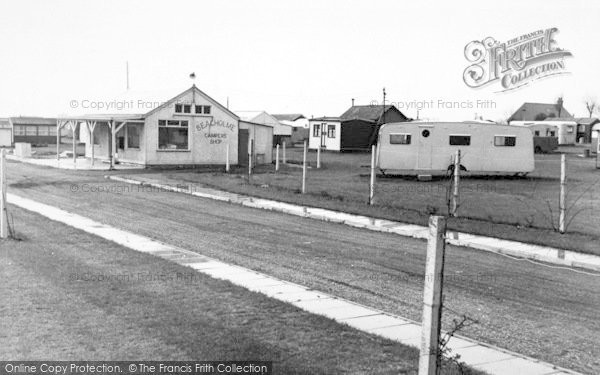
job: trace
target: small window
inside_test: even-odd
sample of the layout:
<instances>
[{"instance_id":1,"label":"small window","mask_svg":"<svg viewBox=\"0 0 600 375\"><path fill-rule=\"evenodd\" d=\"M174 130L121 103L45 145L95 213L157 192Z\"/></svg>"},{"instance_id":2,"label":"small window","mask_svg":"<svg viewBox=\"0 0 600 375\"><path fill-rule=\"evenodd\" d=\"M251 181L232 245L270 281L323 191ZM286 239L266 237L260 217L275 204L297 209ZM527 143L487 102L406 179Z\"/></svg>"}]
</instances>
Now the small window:
<instances>
[{"instance_id":1,"label":"small window","mask_svg":"<svg viewBox=\"0 0 600 375\"><path fill-rule=\"evenodd\" d=\"M191 113L191 105L187 104L185 105L183 105L183 112L186 113Z\"/></svg>"},{"instance_id":2,"label":"small window","mask_svg":"<svg viewBox=\"0 0 600 375\"><path fill-rule=\"evenodd\" d=\"M494 145L497 146L503 146L514 147L516 144L516 137L514 136L495 136L494 139Z\"/></svg>"},{"instance_id":3,"label":"small window","mask_svg":"<svg viewBox=\"0 0 600 375\"><path fill-rule=\"evenodd\" d=\"M335 138L335 125L328 125L327 132L328 139L329 138Z\"/></svg>"},{"instance_id":4,"label":"small window","mask_svg":"<svg viewBox=\"0 0 600 375\"><path fill-rule=\"evenodd\" d=\"M30 136L36 136L37 134L37 126L26 126L26 131L25 135Z\"/></svg>"},{"instance_id":5,"label":"small window","mask_svg":"<svg viewBox=\"0 0 600 375\"><path fill-rule=\"evenodd\" d=\"M202 107L204 106L199 105L195 105L195 113L198 114L202 114Z\"/></svg>"},{"instance_id":6,"label":"small window","mask_svg":"<svg viewBox=\"0 0 600 375\"><path fill-rule=\"evenodd\" d=\"M39 126L38 129L38 135L41 136L47 136L49 135L48 126Z\"/></svg>"},{"instance_id":7,"label":"small window","mask_svg":"<svg viewBox=\"0 0 600 375\"><path fill-rule=\"evenodd\" d=\"M468 146L470 145L471 137L470 135L450 135L449 140L449 144L452 145L457 145Z\"/></svg>"},{"instance_id":8,"label":"small window","mask_svg":"<svg viewBox=\"0 0 600 375\"><path fill-rule=\"evenodd\" d=\"M572 126L568 126L567 128L567 132L569 133L573 133L574 127Z\"/></svg>"},{"instance_id":9,"label":"small window","mask_svg":"<svg viewBox=\"0 0 600 375\"><path fill-rule=\"evenodd\" d=\"M133 148L137 149L140 147L140 143L139 126L137 125L128 124L127 127L127 147L129 148Z\"/></svg>"},{"instance_id":10,"label":"small window","mask_svg":"<svg viewBox=\"0 0 600 375\"><path fill-rule=\"evenodd\" d=\"M320 135L320 124L314 124L313 131L313 137L319 137Z\"/></svg>"},{"instance_id":11,"label":"small window","mask_svg":"<svg viewBox=\"0 0 600 375\"><path fill-rule=\"evenodd\" d=\"M209 106L203 106L203 113L206 114L210 114L211 112L211 107Z\"/></svg>"},{"instance_id":12,"label":"small window","mask_svg":"<svg viewBox=\"0 0 600 375\"><path fill-rule=\"evenodd\" d=\"M188 122L187 120L183 120L181 121L180 122L180 126L183 127L188 127Z\"/></svg>"},{"instance_id":13,"label":"small window","mask_svg":"<svg viewBox=\"0 0 600 375\"><path fill-rule=\"evenodd\" d=\"M537 129L534 133L535 136L540 136L540 131L538 130Z\"/></svg>"},{"instance_id":14,"label":"small window","mask_svg":"<svg viewBox=\"0 0 600 375\"><path fill-rule=\"evenodd\" d=\"M165 126L166 124L166 120L159 120L158 122L159 126Z\"/></svg>"},{"instance_id":15,"label":"small window","mask_svg":"<svg viewBox=\"0 0 600 375\"><path fill-rule=\"evenodd\" d=\"M390 144L398 144L407 145L411 144L411 134L390 134L390 141L389 139Z\"/></svg>"},{"instance_id":16,"label":"small window","mask_svg":"<svg viewBox=\"0 0 600 375\"><path fill-rule=\"evenodd\" d=\"M550 135L551 137L555 137L556 135L555 131L550 131Z\"/></svg>"},{"instance_id":17,"label":"small window","mask_svg":"<svg viewBox=\"0 0 600 375\"><path fill-rule=\"evenodd\" d=\"M14 135L20 136L25 135L25 126L19 125L14 125Z\"/></svg>"},{"instance_id":18,"label":"small window","mask_svg":"<svg viewBox=\"0 0 600 375\"><path fill-rule=\"evenodd\" d=\"M181 104L175 104L175 112L177 113L181 113L183 112L182 108L183 110L183 105Z\"/></svg>"}]
</instances>

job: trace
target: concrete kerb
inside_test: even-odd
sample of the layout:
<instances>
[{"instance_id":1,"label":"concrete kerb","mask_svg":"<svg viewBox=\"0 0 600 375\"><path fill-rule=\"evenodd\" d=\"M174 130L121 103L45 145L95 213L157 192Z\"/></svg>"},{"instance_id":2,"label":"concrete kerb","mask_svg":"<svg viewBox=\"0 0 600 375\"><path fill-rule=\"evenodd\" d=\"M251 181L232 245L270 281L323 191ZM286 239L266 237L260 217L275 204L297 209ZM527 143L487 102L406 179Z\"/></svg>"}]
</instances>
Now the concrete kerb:
<instances>
[{"instance_id":1,"label":"concrete kerb","mask_svg":"<svg viewBox=\"0 0 600 375\"><path fill-rule=\"evenodd\" d=\"M150 255L157 256L169 261L188 267L214 278L225 280L242 287L291 304L306 311L327 317L339 323L348 325L376 335L412 346L418 347L420 343L420 323L341 298L314 290L292 282L284 281L256 271L235 265L231 265L203 255L149 238L96 222L90 219L41 203L17 196L13 194L7 194L9 203L126 247ZM482 361L480 357L473 353L478 363L466 363L493 374L527 374L536 373L546 375L561 373L578 375L578 373L516 353L461 336L455 335L455 340L450 347L459 354L466 350L470 353L478 350L489 354L490 361ZM516 371L508 364L519 364L523 371ZM199 259L198 263L190 263L190 259ZM156 250L148 252L146 246ZM292 292L286 295L286 290Z\"/></svg>"},{"instance_id":2,"label":"concrete kerb","mask_svg":"<svg viewBox=\"0 0 600 375\"><path fill-rule=\"evenodd\" d=\"M324 221L342 224L358 228L421 239L427 239L427 228L417 225L345 213L319 208L297 205L260 198L256 198L212 189L203 189L210 192L192 192L188 189L184 189L164 184L143 181L116 176L104 176L107 178L116 181L157 188L230 203L238 204L249 207L274 211ZM596 271L600 271L600 257L589 254L582 254L571 251L519 242L475 235L461 232L450 232L446 242L452 245L490 252L498 254L544 262L569 267L574 267Z\"/></svg>"}]
</instances>

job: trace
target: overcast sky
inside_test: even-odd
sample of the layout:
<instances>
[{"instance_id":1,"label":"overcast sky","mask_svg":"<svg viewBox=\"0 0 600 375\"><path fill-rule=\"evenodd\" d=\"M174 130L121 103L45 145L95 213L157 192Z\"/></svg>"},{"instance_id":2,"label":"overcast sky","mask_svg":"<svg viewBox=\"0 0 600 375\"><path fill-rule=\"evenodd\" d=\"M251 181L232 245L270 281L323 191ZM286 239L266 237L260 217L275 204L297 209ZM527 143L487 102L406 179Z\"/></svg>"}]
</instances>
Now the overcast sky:
<instances>
[{"instance_id":1,"label":"overcast sky","mask_svg":"<svg viewBox=\"0 0 600 375\"><path fill-rule=\"evenodd\" d=\"M338 116L350 106L352 97L359 104L381 103L383 86L388 93L387 100L393 102L408 116L416 117L415 104L433 101L435 105L422 109L419 116L434 119L464 120L473 118L475 113L494 120L507 117L524 102L552 102L563 95L566 109L578 116L588 116L582 101L588 96L600 98L599 57L600 23L600 3L592 1L507 1L499 2L463 1L280 1L3 1L0 6L0 116L31 115L55 116L69 110L71 101L118 99L126 89L126 61L130 69L131 90L182 91L191 86L190 73L195 72L197 86L215 99L235 110L265 110L271 113L302 113L307 116ZM560 29L555 39L559 47L571 51L574 56L565 60L567 74L537 81L521 89L498 94L499 85L475 89L465 86L462 73L469 64L464 55L465 44L491 36L502 42L538 30L553 27ZM489 108L457 108L452 102L477 104L477 100L489 101Z\"/></svg>"}]
</instances>

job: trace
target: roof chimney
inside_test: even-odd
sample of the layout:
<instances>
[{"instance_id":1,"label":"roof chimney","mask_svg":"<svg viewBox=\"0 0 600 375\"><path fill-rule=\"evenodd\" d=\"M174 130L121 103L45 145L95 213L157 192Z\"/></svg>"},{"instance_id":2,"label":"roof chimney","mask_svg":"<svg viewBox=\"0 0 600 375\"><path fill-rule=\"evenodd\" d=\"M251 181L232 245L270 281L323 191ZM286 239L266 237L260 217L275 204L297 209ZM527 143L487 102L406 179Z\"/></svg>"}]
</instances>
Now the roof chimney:
<instances>
[{"instance_id":1,"label":"roof chimney","mask_svg":"<svg viewBox=\"0 0 600 375\"><path fill-rule=\"evenodd\" d=\"M354 104L355 99L353 97L352 99L352 106L353 108Z\"/></svg>"}]
</instances>

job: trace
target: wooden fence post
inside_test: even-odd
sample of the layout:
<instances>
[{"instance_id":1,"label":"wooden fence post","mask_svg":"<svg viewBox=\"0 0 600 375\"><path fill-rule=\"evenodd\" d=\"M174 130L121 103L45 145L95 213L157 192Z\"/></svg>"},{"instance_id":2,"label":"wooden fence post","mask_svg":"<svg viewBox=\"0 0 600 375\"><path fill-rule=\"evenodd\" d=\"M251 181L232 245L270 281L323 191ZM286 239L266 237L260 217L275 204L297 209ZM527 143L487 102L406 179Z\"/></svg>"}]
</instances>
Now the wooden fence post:
<instances>
[{"instance_id":1,"label":"wooden fence post","mask_svg":"<svg viewBox=\"0 0 600 375\"><path fill-rule=\"evenodd\" d=\"M230 159L229 161L230 155L230 145L229 140L226 145L226 164L225 169L228 174L230 170Z\"/></svg>"},{"instance_id":2,"label":"wooden fence post","mask_svg":"<svg viewBox=\"0 0 600 375\"><path fill-rule=\"evenodd\" d=\"M566 155L562 153L561 158L560 186L559 207L559 233L565 233L566 227L565 229L566 223L566 193L565 188L566 190Z\"/></svg>"},{"instance_id":3,"label":"wooden fence post","mask_svg":"<svg viewBox=\"0 0 600 375\"><path fill-rule=\"evenodd\" d=\"M306 183L307 157L307 142L305 139L304 143L303 160L302 185L302 194L305 194L306 190Z\"/></svg>"},{"instance_id":4,"label":"wooden fence post","mask_svg":"<svg viewBox=\"0 0 600 375\"><path fill-rule=\"evenodd\" d=\"M458 217L459 197L460 170L460 163L461 155L460 150L457 150L455 156L454 160L453 179L452 207L451 208L450 216L454 217Z\"/></svg>"},{"instance_id":5,"label":"wooden fence post","mask_svg":"<svg viewBox=\"0 0 600 375\"><path fill-rule=\"evenodd\" d=\"M282 146L283 146L282 155L282 163L285 164L287 163L286 156L286 143L287 142L283 141Z\"/></svg>"},{"instance_id":6,"label":"wooden fence post","mask_svg":"<svg viewBox=\"0 0 600 375\"><path fill-rule=\"evenodd\" d=\"M248 183L252 182L251 181L252 170L253 160L253 152L254 140L251 139L250 141L248 153L249 153L248 158Z\"/></svg>"},{"instance_id":7,"label":"wooden fence post","mask_svg":"<svg viewBox=\"0 0 600 375\"><path fill-rule=\"evenodd\" d=\"M421 342L419 361L419 375L436 375L438 367L440 363L439 340L441 327L442 298L445 243L445 236L446 219L441 216L430 216L429 221L429 232L427 248L424 291Z\"/></svg>"},{"instance_id":8,"label":"wooden fence post","mask_svg":"<svg viewBox=\"0 0 600 375\"><path fill-rule=\"evenodd\" d=\"M372 147L371 156L371 160L370 179L369 200L369 205L373 205L374 203L374 193L375 177L375 173L376 151L376 147L374 144Z\"/></svg>"},{"instance_id":9,"label":"wooden fence post","mask_svg":"<svg viewBox=\"0 0 600 375\"><path fill-rule=\"evenodd\" d=\"M279 171L279 144L277 144L276 147L276 158L275 167L275 171Z\"/></svg>"},{"instance_id":10,"label":"wooden fence post","mask_svg":"<svg viewBox=\"0 0 600 375\"><path fill-rule=\"evenodd\" d=\"M7 188L6 173L6 151L3 147L0 151L0 238L5 239L8 237L8 219L6 205Z\"/></svg>"},{"instance_id":11,"label":"wooden fence post","mask_svg":"<svg viewBox=\"0 0 600 375\"><path fill-rule=\"evenodd\" d=\"M317 149L317 169L320 169L321 167L321 145L319 145Z\"/></svg>"}]
</instances>

